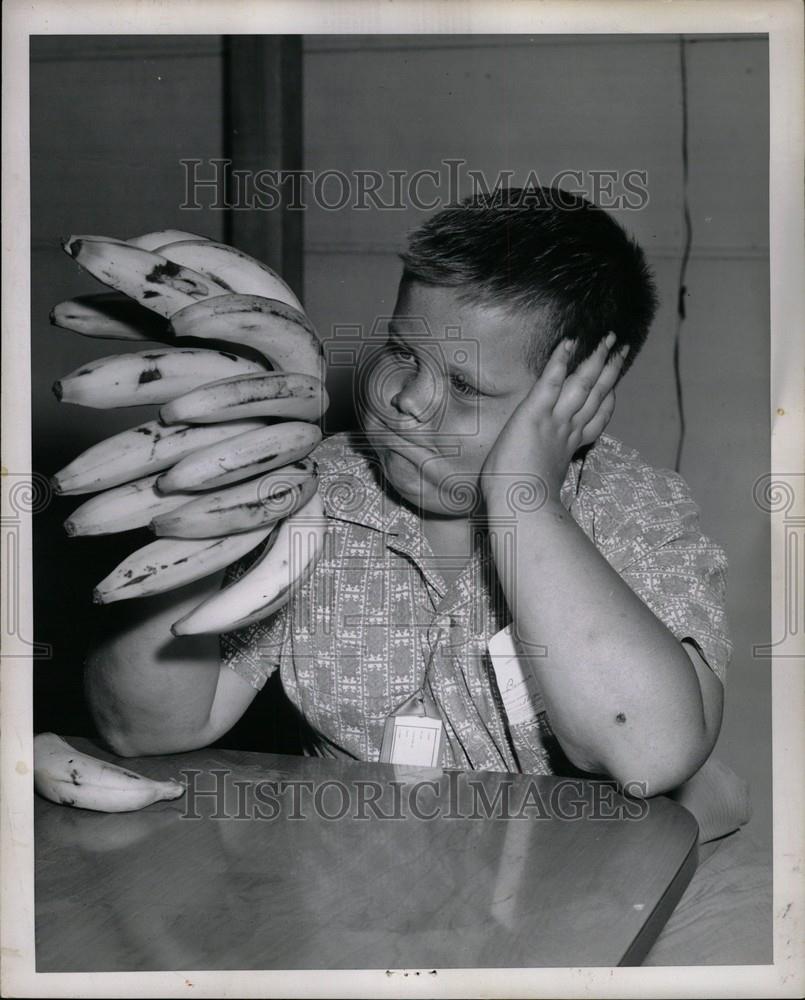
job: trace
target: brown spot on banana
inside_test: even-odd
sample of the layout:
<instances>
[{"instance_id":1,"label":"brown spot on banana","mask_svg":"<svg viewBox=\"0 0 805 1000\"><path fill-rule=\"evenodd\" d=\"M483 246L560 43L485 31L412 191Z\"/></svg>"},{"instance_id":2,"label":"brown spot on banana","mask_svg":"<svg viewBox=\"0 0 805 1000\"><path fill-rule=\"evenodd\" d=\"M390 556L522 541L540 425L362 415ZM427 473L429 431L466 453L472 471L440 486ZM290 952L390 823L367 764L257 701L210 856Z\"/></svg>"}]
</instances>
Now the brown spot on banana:
<instances>
[{"instance_id":1,"label":"brown spot on banana","mask_svg":"<svg viewBox=\"0 0 805 1000\"><path fill-rule=\"evenodd\" d=\"M210 507L210 513L219 514L237 511L259 511L282 499L292 492L303 490L303 485L288 487L279 492L274 493L269 496L247 501L243 501L232 504L227 504Z\"/></svg>"},{"instance_id":2,"label":"brown spot on banana","mask_svg":"<svg viewBox=\"0 0 805 1000\"><path fill-rule=\"evenodd\" d=\"M154 575L156 569L155 566L144 573L130 579L121 585L121 589L140 583L148 579Z\"/></svg>"},{"instance_id":3,"label":"brown spot on banana","mask_svg":"<svg viewBox=\"0 0 805 1000\"><path fill-rule=\"evenodd\" d=\"M217 283L227 290L234 293L235 289L215 272L208 270L207 273L209 278Z\"/></svg>"},{"instance_id":4,"label":"brown spot on banana","mask_svg":"<svg viewBox=\"0 0 805 1000\"><path fill-rule=\"evenodd\" d=\"M145 280L152 283L161 284L167 281L178 276L181 272L180 267L172 262L166 261L157 265L145 276Z\"/></svg>"},{"instance_id":5,"label":"brown spot on banana","mask_svg":"<svg viewBox=\"0 0 805 1000\"><path fill-rule=\"evenodd\" d=\"M183 269L169 260L154 266L150 272L145 276L145 281L153 284L164 285L186 294L194 298L202 299L207 297L210 289L202 282L180 277ZM146 291L143 297L148 297L150 292Z\"/></svg>"},{"instance_id":6,"label":"brown spot on banana","mask_svg":"<svg viewBox=\"0 0 805 1000\"><path fill-rule=\"evenodd\" d=\"M234 407L248 404L254 402L260 402L278 400L290 398L312 398L314 394L311 392L297 391L295 392L287 390L287 388L281 388L269 397L257 392L249 394L242 394L238 399L223 407L224 410L230 406Z\"/></svg>"}]
</instances>

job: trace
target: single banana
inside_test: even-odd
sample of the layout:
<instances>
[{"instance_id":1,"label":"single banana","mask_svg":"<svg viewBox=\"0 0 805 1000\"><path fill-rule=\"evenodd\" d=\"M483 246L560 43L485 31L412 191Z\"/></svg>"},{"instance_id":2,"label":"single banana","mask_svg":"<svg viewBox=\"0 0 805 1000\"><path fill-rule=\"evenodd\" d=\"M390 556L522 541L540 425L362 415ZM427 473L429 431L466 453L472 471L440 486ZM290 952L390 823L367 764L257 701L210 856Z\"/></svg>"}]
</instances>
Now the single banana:
<instances>
[{"instance_id":1,"label":"single banana","mask_svg":"<svg viewBox=\"0 0 805 1000\"><path fill-rule=\"evenodd\" d=\"M148 596L183 586L212 574L244 556L268 537L271 532L270 527L230 536L196 539L161 538L133 552L97 585L93 593L93 601L98 604L106 604L126 599Z\"/></svg>"},{"instance_id":2,"label":"single banana","mask_svg":"<svg viewBox=\"0 0 805 1000\"><path fill-rule=\"evenodd\" d=\"M201 235L174 229L159 230L128 238L126 241L133 246L146 250L153 251L175 242L191 240L196 241L203 241L208 239Z\"/></svg>"},{"instance_id":3,"label":"single banana","mask_svg":"<svg viewBox=\"0 0 805 1000\"><path fill-rule=\"evenodd\" d=\"M156 248L156 252L177 264L197 272L234 292L251 294L281 301L301 310L301 303L284 280L269 267L246 254L228 245L208 240L188 240L180 242L173 242Z\"/></svg>"},{"instance_id":4,"label":"single banana","mask_svg":"<svg viewBox=\"0 0 805 1000\"><path fill-rule=\"evenodd\" d=\"M158 536L193 538L217 536L236 533L274 524L279 520L292 514L309 501L318 486L314 461L305 459L251 480L214 492L204 494L154 516L150 526ZM186 493L168 495L188 497Z\"/></svg>"},{"instance_id":5,"label":"single banana","mask_svg":"<svg viewBox=\"0 0 805 1000\"><path fill-rule=\"evenodd\" d=\"M194 348L161 348L146 351L102 357L89 362L54 383L53 392L63 402L103 409L128 406L162 404L207 383L238 375L253 375L265 372L260 365L227 352Z\"/></svg>"},{"instance_id":6,"label":"single banana","mask_svg":"<svg viewBox=\"0 0 805 1000\"><path fill-rule=\"evenodd\" d=\"M288 372L237 375L205 384L171 400L161 407L159 417L165 423L213 423L228 420L255 417L290 418L317 421L326 410L329 400L321 381L314 376Z\"/></svg>"},{"instance_id":7,"label":"single banana","mask_svg":"<svg viewBox=\"0 0 805 1000\"><path fill-rule=\"evenodd\" d=\"M72 236L64 242L64 250L84 268L99 280L117 290L125 293L141 304L167 318L185 306L210 296L225 294L228 290L210 279L170 261L165 257L122 241L82 236Z\"/></svg>"},{"instance_id":8,"label":"single banana","mask_svg":"<svg viewBox=\"0 0 805 1000\"><path fill-rule=\"evenodd\" d=\"M247 294L227 294L195 302L177 312L171 319L172 331L179 337L212 338L250 346L266 357L274 369L312 375L324 382L324 368L322 346L316 331L305 314L284 302Z\"/></svg>"},{"instance_id":9,"label":"single banana","mask_svg":"<svg viewBox=\"0 0 805 1000\"><path fill-rule=\"evenodd\" d=\"M176 636L225 632L240 628L267 617L284 605L308 577L323 549L326 527L326 519L320 495L317 491L303 508L279 524L275 540L246 572L233 582L204 601L192 611L170 627Z\"/></svg>"},{"instance_id":10,"label":"single banana","mask_svg":"<svg viewBox=\"0 0 805 1000\"><path fill-rule=\"evenodd\" d=\"M241 421L211 425L173 425L167 428L155 420L135 426L103 440L87 449L50 479L56 493L68 495L104 490L165 469L199 449L265 426L261 421Z\"/></svg>"},{"instance_id":11,"label":"single banana","mask_svg":"<svg viewBox=\"0 0 805 1000\"><path fill-rule=\"evenodd\" d=\"M34 787L41 796L55 803L104 812L123 812L141 809L157 801L176 799L185 793L185 786L176 780L157 781L122 767L98 759L75 749L55 733L40 733L34 739Z\"/></svg>"},{"instance_id":12,"label":"single banana","mask_svg":"<svg viewBox=\"0 0 805 1000\"><path fill-rule=\"evenodd\" d=\"M321 439L321 431L317 425L300 421L287 421L258 428L196 450L174 464L157 479L157 489L164 493L215 489L297 461L308 455ZM204 425L205 429L228 425Z\"/></svg>"},{"instance_id":13,"label":"single banana","mask_svg":"<svg viewBox=\"0 0 805 1000\"><path fill-rule=\"evenodd\" d=\"M130 530L146 526L155 518L164 515L175 508L198 498L195 494L177 494L164 495L157 492L154 487L158 474L152 475L105 491L87 500L74 511L64 523L64 528L69 536L99 535Z\"/></svg>"},{"instance_id":14,"label":"single banana","mask_svg":"<svg viewBox=\"0 0 805 1000\"><path fill-rule=\"evenodd\" d=\"M85 337L132 341L160 341L165 339L168 329L165 320L118 291L86 295L58 303L50 313L50 322L55 326L75 332Z\"/></svg>"}]
</instances>

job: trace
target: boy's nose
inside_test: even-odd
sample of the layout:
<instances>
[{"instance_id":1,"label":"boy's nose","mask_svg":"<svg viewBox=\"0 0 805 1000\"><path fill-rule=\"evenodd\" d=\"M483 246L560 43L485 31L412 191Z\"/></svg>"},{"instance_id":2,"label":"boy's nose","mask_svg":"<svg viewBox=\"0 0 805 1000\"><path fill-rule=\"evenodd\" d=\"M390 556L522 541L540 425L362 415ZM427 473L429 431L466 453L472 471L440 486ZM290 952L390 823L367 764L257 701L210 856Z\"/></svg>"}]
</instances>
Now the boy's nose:
<instances>
[{"instance_id":1,"label":"boy's nose","mask_svg":"<svg viewBox=\"0 0 805 1000\"><path fill-rule=\"evenodd\" d=\"M391 396L390 405L403 419L421 424L429 422L441 409L443 401L441 391L441 383L435 375L424 368L405 380Z\"/></svg>"}]
</instances>

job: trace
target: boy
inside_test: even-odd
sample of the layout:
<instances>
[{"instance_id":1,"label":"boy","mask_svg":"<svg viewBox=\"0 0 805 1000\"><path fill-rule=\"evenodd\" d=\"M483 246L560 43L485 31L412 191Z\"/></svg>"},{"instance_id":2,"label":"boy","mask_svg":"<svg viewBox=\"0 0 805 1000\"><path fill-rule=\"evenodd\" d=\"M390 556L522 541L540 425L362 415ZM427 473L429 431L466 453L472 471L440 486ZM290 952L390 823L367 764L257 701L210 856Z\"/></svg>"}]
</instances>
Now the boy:
<instances>
[{"instance_id":1,"label":"boy","mask_svg":"<svg viewBox=\"0 0 805 1000\"><path fill-rule=\"evenodd\" d=\"M498 191L439 213L411 237L388 342L364 358L357 385L363 432L326 437L315 453L324 505L330 523L324 556L290 603L270 619L221 637L169 638L169 625L221 583L219 577L114 613L124 618L87 662L87 692L100 732L120 755L176 753L210 744L232 727L275 668L291 701L310 725L315 753L379 760L387 720L419 692L443 727L441 766L541 773L581 772L607 776L647 796L674 790L698 770L713 748L721 721L724 677L731 651L724 611L725 556L699 529L697 509L679 475L652 469L633 451L603 434L614 408L614 386L645 340L656 307L655 293L642 253L603 211L564 191ZM537 682L526 705L509 714L486 644L510 622L520 656Z\"/></svg>"}]
</instances>

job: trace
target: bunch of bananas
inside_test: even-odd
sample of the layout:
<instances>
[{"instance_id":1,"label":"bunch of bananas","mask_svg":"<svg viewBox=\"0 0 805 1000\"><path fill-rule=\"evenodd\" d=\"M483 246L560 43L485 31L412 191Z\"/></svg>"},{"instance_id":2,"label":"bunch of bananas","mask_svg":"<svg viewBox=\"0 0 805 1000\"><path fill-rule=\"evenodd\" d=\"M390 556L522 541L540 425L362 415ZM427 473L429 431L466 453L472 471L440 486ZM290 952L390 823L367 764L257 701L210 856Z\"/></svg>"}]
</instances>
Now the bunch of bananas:
<instances>
[{"instance_id":1,"label":"bunch of bananas","mask_svg":"<svg viewBox=\"0 0 805 1000\"><path fill-rule=\"evenodd\" d=\"M75 235L64 241L64 249L78 264L115 291L82 297L58 304L51 313L52 324L89 337L158 343L160 347L105 357L88 363L55 383L54 391L59 401L97 408L160 405L159 416L91 446L51 479L56 492L67 495L104 491L79 506L64 523L70 536L96 535L149 526L159 538L131 554L95 587L94 601L104 603L164 592L217 572L262 545L263 550L247 571L171 626L175 635L225 632L246 626L275 612L309 575L324 543L325 517L317 487L315 462L308 456L323 436L317 423L328 406L321 343L295 294L272 269L229 246L189 233L168 229L127 240ZM175 339L188 337L247 347L241 354L217 348L167 346Z\"/></svg>"}]
</instances>

